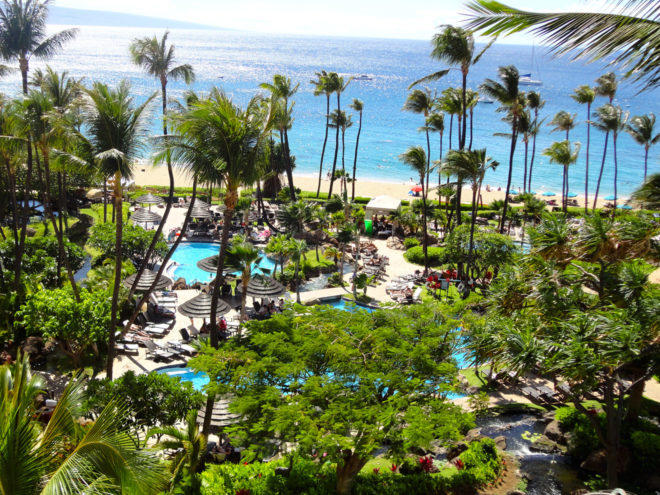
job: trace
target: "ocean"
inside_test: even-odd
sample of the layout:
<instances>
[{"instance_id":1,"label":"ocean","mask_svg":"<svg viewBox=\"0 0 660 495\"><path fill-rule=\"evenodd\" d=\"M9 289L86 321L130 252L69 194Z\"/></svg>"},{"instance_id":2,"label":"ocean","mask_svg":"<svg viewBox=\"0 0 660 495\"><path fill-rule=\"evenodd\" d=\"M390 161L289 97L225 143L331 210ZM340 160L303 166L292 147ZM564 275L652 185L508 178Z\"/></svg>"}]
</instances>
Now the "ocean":
<instances>
[{"instance_id":1,"label":"ocean","mask_svg":"<svg viewBox=\"0 0 660 495\"><path fill-rule=\"evenodd\" d=\"M314 97L310 81L318 70L335 71L346 76L366 74L371 80L353 80L342 96L342 109L346 109L354 97L365 103L358 159L358 179L397 182L407 182L414 173L399 161L399 155L412 145L425 145L425 136L418 131L424 117L402 111L410 82L446 66L429 58L430 42L421 40L404 40L261 34L235 31L171 30L169 41L175 44L178 63L192 63L198 77L190 89L203 93L213 86L222 87L238 104L245 104L259 89L259 83L270 81L275 73L284 74L301 85L295 97L294 122L290 135L291 149L296 158L296 173L313 176L318 174L325 120L325 96ZM553 142L563 140L563 133L553 132L547 124L556 112L564 110L577 114L578 127L571 132L570 140L582 142L579 160L570 170L570 190L579 194L584 191L586 140L586 107L578 105L570 97L573 89L583 84L593 84L597 77L608 70L603 64L586 65L549 57L545 48L495 43L471 70L467 85L475 90L485 78L497 79L497 66L513 64L523 73L531 72L533 78L542 80L543 86L522 86L521 90L538 90L546 101L539 117L547 119L537 140L533 187L537 192L561 190L561 167L552 163L540 153ZM117 84L123 77L131 80L138 101L159 89L159 83L130 62L128 45L136 37L162 35L163 30L133 28L84 26L76 39L48 63L58 71L67 70L71 76ZM479 104L475 108L473 148L486 148L489 155L500 162L499 168L487 175L484 184L505 187L508 168L509 139L494 135L510 131L496 104ZM643 175L644 150L628 134L622 134L618 140L619 194L628 195L640 185ZM621 82L615 102L632 116L650 112L660 113L660 90L638 93L640 87ZM591 128L590 189L593 194L602 156L604 134ZM358 116L353 114L354 125L346 132L346 168L352 168ZM613 164L611 141L600 196L613 193ZM452 70L446 77L428 86L434 91L460 85L460 71ZM523 143L519 142L515 159L513 188L522 187L523 161ZM14 74L0 81L0 91L10 95L18 94L20 75ZM649 173L660 171L660 146L655 146L649 154ZM168 88L170 97L179 97L187 87L182 82L170 81ZM331 136L326 152L324 175L332 164L334 140ZM432 158L437 160L439 153L438 134L431 136ZM159 128L157 103L154 108L154 134ZM449 119L447 115L444 150L448 149ZM33 59L30 70L46 65ZM604 98L598 98L593 108L606 102Z\"/></svg>"}]
</instances>

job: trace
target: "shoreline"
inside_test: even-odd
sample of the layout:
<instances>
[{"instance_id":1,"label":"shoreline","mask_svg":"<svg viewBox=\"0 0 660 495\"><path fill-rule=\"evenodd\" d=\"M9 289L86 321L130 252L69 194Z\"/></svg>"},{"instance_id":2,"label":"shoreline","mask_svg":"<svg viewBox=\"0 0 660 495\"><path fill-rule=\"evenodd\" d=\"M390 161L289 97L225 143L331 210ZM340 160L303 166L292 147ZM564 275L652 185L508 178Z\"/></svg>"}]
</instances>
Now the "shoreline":
<instances>
[{"instance_id":1,"label":"shoreline","mask_svg":"<svg viewBox=\"0 0 660 495\"><path fill-rule=\"evenodd\" d=\"M406 200L415 199L409 193L412 185L410 181L404 182L377 180L359 180L355 183L357 196L374 198L383 194L397 199ZM135 166L134 179L137 186L169 186L169 180L166 167L162 166L140 163ZM294 180L296 187L304 191L316 191L318 177L305 174L294 174ZM503 200L505 196L504 186L500 185L501 191L497 191L498 185L491 185L491 190L486 192L486 186L482 187L481 196L485 206L496 200ZM192 187L192 178L184 171L175 167L174 172L175 187ZM472 193L470 186L464 186L462 192L462 202L466 204L471 201ZM555 190L555 196L549 197L542 196L543 189L538 189L536 197L543 199L553 199L560 205L562 196ZM328 192L329 186L329 180L323 179L321 185L321 192ZM584 207L584 194L571 199L577 200L578 206ZM607 202L601 194L597 203L597 207L602 208ZM616 204L623 204L627 201L628 197L621 196ZM333 189L338 192L339 186L339 181L335 181ZM437 200L437 195L433 192L429 198ZM589 206L593 201L593 196L589 196ZM351 186L349 182L348 187L350 192Z\"/></svg>"}]
</instances>

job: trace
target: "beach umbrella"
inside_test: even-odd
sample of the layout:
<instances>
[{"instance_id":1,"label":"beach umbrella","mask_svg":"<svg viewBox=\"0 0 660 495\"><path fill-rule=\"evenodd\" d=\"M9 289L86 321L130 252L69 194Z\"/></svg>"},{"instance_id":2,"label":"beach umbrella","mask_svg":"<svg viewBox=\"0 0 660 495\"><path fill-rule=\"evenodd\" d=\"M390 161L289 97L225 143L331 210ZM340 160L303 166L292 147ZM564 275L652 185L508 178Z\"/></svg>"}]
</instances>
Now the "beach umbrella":
<instances>
[{"instance_id":1,"label":"beach umbrella","mask_svg":"<svg viewBox=\"0 0 660 495\"><path fill-rule=\"evenodd\" d=\"M144 223L155 223L159 222L162 218L162 216L155 212L152 212L148 210L141 209L131 214L131 219L133 222Z\"/></svg>"},{"instance_id":2,"label":"beach umbrella","mask_svg":"<svg viewBox=\"0 0 660 495\"><path fill-rule=\"evenodd\" d=\"M286 288L280 283L272 278L261 275L255 275L250 280L247 287L247 295L254 298L259 297L273 297L280 296L286 293ZM236 293L243 293L243 287L242 282L236 285Z\"/></svg>"},{"instance_id":3,"label":"beach umbrella","mask_svg":"<svg viewBox=\"0 0 660 495\"><path fill-rule=\"evenodd\" d=\"M416 185L411 188L412 193L413 192L422 192L423 190L422 186Z\"/></svg>"},{"instance_id":4,"label":"beach umbrella","mask_svg":"<svg viewBox=\"0 0 660 495\"><path fill-rule=\"evenodd\" d=\"M619 204L621 205L617 205L618 210L619 209L630 210L633 208L629 205L625 204Z\"/></svg>"},{"instance_id":5,"label":"beach umbrella","mask_svg":"<svg viewBox=\"0 0 660 495\"><path fill-rule=\"evenodd\" d=\"M518 191L514 190L509 190L508 193L512 195L517 195L518 193Z\"/></svg>"},{"instance_id":6,"label":"beach umbrella","mask_svg":"<svg viewBox=\"0 0 660 495\"><path fill-rule=\"evenodd\" d=\"M136 288L137 291L148 291L157 276L157 272L146 269L141 275ZM171 285L174 282L168 277L162 275L158 278L158 282L155 287L156 290L161 290ZM122 283L128 288L132 287L138 274L136 273L126 278Z\"/></svg>"},{"instance_id":7,"label":"beach umbrella","mask_svg":"<svg viewBox=\"0 0 660 495\"><path fill-rule=\"evenodd\" d=\"M197 267L206 272L215 274L217 272L218 264L218 259L219 255L215 255L205 258L204 258L196 263ZM232 272L226 266L224 270L225 275Z\"/></svg>"},{"instance_id":8,"label":"beach umbrella","mask_svg":"<svg viewBox=\"0 0 660 495\"><path fill-rule=\"evenodd\" d=\"M613 201L617 199L616 196L612 195L608 195L610 196L606 196L604 199L608 201Z\"/></svg>"},{"instance_id":9,"label":"beach umbrella","mask_svg":"<svg viewBox=\"0 0 660 495\"><path fill-rule=\"evenodd\" d=\"M193 208L209 208L210 206L208 203L199 199L195 198L192 202L193 204ZM191 202L190 200L186 200L185 205L188 208Z\"/></svg>"},{"instance_id":10,"label":"beach umbrella","mask_svg":"<svg viewBox=\"0 0 660 495\"><path fill-rule=\"evenodd\" d=\"M573 198L579 196L576 193L572 192L568 192L566 196L569 198Z\"/></svg>"},{"instance_id":11,"label":"beach umbrella","mask_svg":"<svg viewBox=\"0 0 660 495\"><path fill-rule=\"evenodd\" d=\"M200 294L178 306L178 312L185 316L192 318L210 318L211 312L212 296L206 293L200 293ZM218 299L217 312L217 316L225 315L231 311L231 307L226 302L221 299Z\"/></svg>"},{"instance_id":12,"label":"beach umbrella","mask_svg":"<svg viewBox=\"0 0 660 495\"><path fill-rule=\"evenodd\" d=\"M557 195L553 192L547 191L549 192L545 192L541 195L546 196L553 196Z\"/></svg>"},{"instance_id":13,"label":"beach umbrella","mask_svg":"<svg viewBox=\"0 0 660 495\"><path fill-rule=\"evenodd\" d=\"M135 200L137 203L146 204L159 204L164 202L163 198L156 196L150 192L137 197Z\"/></svg>"},{"instance_id":14,"label":"beach umbrella","mask_svg":"<svg viewBox=\"0 0 660 495\"><path fill-rule=\"evenodd\" d=\"M193 207L191 211L191 218L202 219L212 218L213 214L208 210L208 207L204 207L194 206Z\"/></svg>"},{"instance_id":15,"label":"beach umbrella","mask_svg":"<svg viewBox=\"0 0 660 495\"><path fill-rule=\"evenodd\" d=\"M529 194L535 195L538 193L535 191L530 191L532 190L528 191Z\"/></svg>"}]
</instances>

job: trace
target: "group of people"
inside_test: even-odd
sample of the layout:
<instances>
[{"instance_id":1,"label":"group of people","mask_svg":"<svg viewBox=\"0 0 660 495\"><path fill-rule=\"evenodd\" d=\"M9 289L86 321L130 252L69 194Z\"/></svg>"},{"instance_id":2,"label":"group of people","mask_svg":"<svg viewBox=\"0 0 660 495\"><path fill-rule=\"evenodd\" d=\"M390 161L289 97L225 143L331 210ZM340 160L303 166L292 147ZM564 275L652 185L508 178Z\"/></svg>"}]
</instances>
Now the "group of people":
<instances>
[{"instance_id":1,"label":"group of people","mask_svg":"<svg viewBox=\"0 0 660 495\"><path fill-rule=\"evenodd\" d=\"M256 300L254 301L255 319L264 319L268 318L274 314L284 311L284 299L279 297L279 301L276 305L275 300L271 299L270 301L263 300L260 302Z\"/></svg>"},{"instance_id":2,"label":"group of people","mask_svg":"<svg viewBox=\"0 0 660 495\"><path fill-rule=\"evenodd\" d=\"M388 222L385 216L383 214L380 218L376 215L372 215L372 227L374 235L376 235L382 231L392 231L392 223Z\"/></svg>"}]
</instances>

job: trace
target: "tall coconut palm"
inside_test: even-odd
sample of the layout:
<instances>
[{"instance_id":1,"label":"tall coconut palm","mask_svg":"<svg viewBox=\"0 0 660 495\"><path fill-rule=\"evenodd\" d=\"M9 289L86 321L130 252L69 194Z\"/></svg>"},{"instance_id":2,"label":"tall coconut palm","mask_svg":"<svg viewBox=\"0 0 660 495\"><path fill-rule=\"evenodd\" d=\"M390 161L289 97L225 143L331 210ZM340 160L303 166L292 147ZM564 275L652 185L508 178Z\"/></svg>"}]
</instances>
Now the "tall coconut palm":
<instances>
[{"instance_id":1,"label":"tall coconut palm","mask_svg":"<svg viewBox=\"0 0 660 495\"><path fill-rule=\"evenodd\" d=\"M428 274L428 246L427 223L427 190L425 187L425 178L427 174L428 160L424 149L420 146L411 146L402 154L398 157L401 161L415 171L419 176L422 189L422 201L423 207L422 216L423 242L422 242L424 258L424 274Z\"/></svg>"},{"instance_id":2,"label":"tall coconut palm","mask_svg":"<svg viewBox=\"0 0 660 495\"><path fill-rule=\"evenodd\" d=\"M476 64L487 49L491 46L492 41L479 53L475 54L474 38L471 32L459 27L445 25L440 32L435 34L432 40L432 47L431 58L446 62L450 65L455 65L460 67L462 79L462 126L459 149L463 149L465 145L467 114L467 79L471 66ZM445 69L424 77L412 83L409 89L420 83L438 80L446 75L450 69Z\"/></svg>"},{"instance_id":3,"label":"tall coconut palm","mask_svg":"<svg viewBox=\"0 0 660 495\"><path fill-rule=\"evenodd\" d=\"M139 105L135 104L130 85L127 81L122 81L115 90L97 81L91 89L85 89L87 99L84 111L84 116L89 142L89 149L104 177L114 177L114 203L116 214L115 267L108 346L108 353L106 369L107 377L112 379L114 359L114 346L119 304L119 292L121 280L123 217L123 201L122 180L131 178L133 173L132 166L134 162L140 155L145 145L148 129L147 119L148 115L147 109L155 97L154 93Z\"/></svg>"},{"instance_id":4,"label":"tall coconut palm","mask_svg":"<svg viewBox=\"0 0 660 495\"><path fill-rule=\"evenodd\" d=\"M359 117L358 130L356 140L354 160L353 168L352 183L351 201L354 201L355 195L356 172L357 168L357 161L359 142L361 132L362 124L363 111L364 103L360 100L355 97L350 105L350 107L358 113Z\"/></svg>"},{"instance_id":5,"label":"tall coconut palm","mask_svg":"<svg viewBox=\"0 0 660 495\"><path fill-rule=\"evenodd\" d=\"M534 124L529 110L523 109L520 114L518 123L519 131L524 147L524 161L523 184L523 193L527 192L527 187L529 147L529 139L533 136Z\"/></svg>"},{"instance_id":6,"label":"tall coconut palm","mask_svg":"<svg viewBox=\"0 0 660 495\"><path fill-rule=\"evenodd\" d=\"M526 105L528 109L534 113L533 125L531 126L532 144L532 150L529 168L529 179L528 190L532 190L532 174L536 150L536 138L540 129L541 122L539 120L539 111L545 106L545 100L542 99L540 93L533 91L526 92Z\"/></svg>"},{"instance_id":7,"label":"tall coconut palm","mask_svg":"<svg viewBox=\"0 0 660 495\"><path fill-rule=\"evenodd\" d=\"M559 131L561 132L565 132L565 140L570 141L570 131L575 128L576 125L575 118L578 114L571 114L563 110L561 110L555 115L548 125L553 127L551 132ZM564 204L564 200L568 191L567 187L568 179L566 176L563 181L564 188L562 192L562 204Z\"/></svg>"},{"instance_id":8,"label":"tall coconut palm","mask_svg":"<svg viewBox=\"0 0 660 495\"><path fill-rule=\"evenodd\" d=\"M439 149L438 160L442 161L443 153L443 138L445 127L444 117L444 113L435 111L436 105L434 105L434 111L427 117L426 121L426 125L430 132L437 132L439 136ZM438 169L438 187L440 187L441 185L442 174L440 166Z\"/></svg>"},{"instance_id":9,"label":"tall coconut palm","mask_svg":"<svg viewBox=\"0 0 660 495\"><path fill-rule=\"evenodd\" d=\"M499 67L498 71L501 83L487 78L484 83L480 86L481 90L488 96L500 102L502 109L508 111L511 123L511 142L509 158L509 168L503 212L500 224L500 233L504 232L505 219L507 213L509 196L508 192L511 188L514 156L518 134L518 122L519 116L523 109L519 96L519 70L513 65L509 66Z\"/></svg>"},{"instance_id":10,"label":"tall coconut palm","mask_svg":"<svg viewBox=\"0 0 660 495\"><path fill-rule=\"evenodd\" d=\"M424 90L415 89L410 92L403 106L403 110L423 115L425 124L434 106L434 100L429 89L425 88ZM427 163L426 170L426 177L422 179L425 183L425 187L427 190L429 186L430 162L431 153L430 146L430 129L428 125L424 125L420 130L424 130L425 132L427 149L426 152Z\"/></svg>"},{"instance_id":11,"label":"tall coconut palm","mask_svg":"<svg viewBox=\"0 0 660 495\"><path fill-rule=\"evenodd\" d=\"M624 114L620 108L607 103L596 109L594 116L594 120L590 122L595 128L605 133L605 137L602 160L592 209L595 210L599 193L600 186L604 169L607 151L609 135L612 134L614 143L614 136L619 134L624 128L627 118L627 114ZM617 159L616 152L614 156L615 166L615 202L616 200L616 185Z\"/></svg>"},{"instance_id":12,"label":"tall coconut palm","mask_svg":"<svg viewBox=\"0 0 660 495\"><path fill-rule=\"evenodd\" d=\"M616 76L613 72L609 72L600 76L596 80L596 85L594 88L595 94L598 96L602 96L608 98L609 103L612 104L618 88L618 82Z\"/></svg>"},{"instance_id":13,"label":"tall coconut palm","mask_svg":"<svg viewBox=\"0 0 660 495\"><path fill-rule=\"evenodd\" d=\"M345 81L343 77L334 72L330 72L327 77L327 85L334 90L337 100L337 106L336 111L337 113L341 112L341 95L346 89L352 80L352 77ZM332 194L339 149L339 141L340 129L338 126L336 129L335 149L329 187L328 198L332 198Z\"/></svg>"},{"instance_id":14,"label":"tall coconut palm","mask_svg":"<svg viewBox=\"0 0 660 495\"><path fill-rule=\"evenodd\" d=\"M341 132L341 140L342 156L341 154L342 171L340 187L340 193L346 196L347 194L345 163L345 133L348 128L352 126L352 121L351 116L346 114L346 112L336 110L331 113L330 124L329 123L330 128L336 129Z\"/></svg>"},{"instance_id":15,"label":"tall coconut palm","mask_svg":"<svg viewBox=\"0 0 660 495\"><path fill-rule=\"evenodd\" d=\"M330 97L335 92L335 88L331 85L334 79L328 78L328 73L324 70L315 73L316 79L311 80L310 82L314 87L314 97L325 93L326 99L326 114L325 133L322 150L320 161L317 191L316 197L320 197L320 192L323 169L323 162L329 133L330 111Z\"/></svg>"},{"instance_id":16,"label":"tall coconut palm","mask_svg":"<svg viewBox=\"0 0 660 495\"><path fill-rule=\"evenodd\" d=\"M569 140L559 142L555 142L548 148L543 151L543 154L549 158L551 163L557 163L563 167L562 201L562 208L566 214L567 208L568 174L568 170L569 166L576 162L580 151L580 143L576 142L573 149Z\"/></svg>"},{"instance_id":17,"label":"tall coconut palm","mask_svg":"<svg viewBox=\"0 0 660 495\"><path fill-rule=\"evenodd\" d=\"M239 271L243 290L241 294L241 311L240 316L242 321L247 320L246 306L247 292L247 288L252 276L252 273L262 260L262 256L259 250L253 244L243 239L237 242L233 242L227 250L226 263L227 267Z\"/></svg>"},{"instance_id":18,"label":"tall coconut palm","mask_svg":"<svg viewBox=\"0 0 660 495\"><path fill-rule=\"evenodd\" d=\"M590 133L591 125L589 122L589 118L591 114L591 106L595 98L596 94L593 88L588 85L582 85L575 89L573 94L571 96L576 102L583 105L586 104L587 108L587 137L585 167L585 213L588 213L589 170L590 148Z\"/></svg>"},{"instance_id":19,"label":"tall coconut palm","mask_svg":"<svg viewBox=\"0 0 660 495\"><path fill-rule=\"evenodd\" d=\"M129 47L132 60L148 74L158 79L161 85L161 92L163 123L163 135L167 137L168 131L165 117L167 113L167 87L169 80L184 80L186 84L192 83L195 78L194 70L190 64L176 65L174 53L175 47L171 43L168 47L167 40L169 32L165 31L160 41L156 36L134 39ZM169 182L169 196L163 216L154 235L141 264L137 271L137 275L129 293L129 300L133 295L142 274L145 270L168 218L173 203L174 187L174 175L170 158L166 160L168 170Z\"/></svg>"},{"instance_id":20,"label":"tall coconut palm","mask_svg":"<svg viewBox=\"0 0 660 495\"><path fill-rule=\"evenodd\" d=\"M479 99L479 95L477 91L468 90L466 97L466 102L469 113L470 129L470 138L468 144L468 149L472 149L473 135L473 124L474 110L478 103Z\"/></svg>"},{"instance_id":21,"label":"tall coconut palm","mask_svg":"<svg viewBox=\"0 0 660 495\"><path fill-rule=\"evenodd\" d=\"M125 425L129 417L129 409L119 400L112 400L91 425L82 430L79 423L83 415L81 405L84 394L84 381L76 377L70 381L58 401L48 422L44 424L38 419L40 414L36 407L37 397L46 388L41 376L32 375L27 355L19 355L15 363L0 366L0 450L2 457L0 464L0 493L17 495L50 494L107 493L111 492L157 494L166 487L166 474L159 458L153 451L143 448L139 439L131 434Z\"/></svg>"},{"instance_id":22,"label":"tall coconut palm","mask_svg":"<svg viewBox=\"0 0 660 495\"><path fill-rule=\"evenodd\" d=\"M648 156L650 147L660 142L660 133L653 135L656 118L654 114L650 113L649 115L635 116L631 118L630 123L626 128L627 132L631 135L636 142L644 147L645 152L644 169L644 182L647 178L647 172Z\"/></svg>"},{"instance_id":23,"label":"tall coconut palm","mask_svg":"<svg viewBox=\"0 0 660 495\"><path fill-rule=\"evenodd\" d=\"M274 98L282 100L284 108L288 111L289 107L289 102L299 88L299 84L293 85L291 79L280 74L274 74L272 83L262 83L260 87L269 91ZM283 139L283 148L286 168L286 172L289 185L290 198L294 202L296 198L292 172L292 165L288 135L288 131L291 121L288 126L284 126L282 135Z\"/></svg>"},{"instance_id":24,"label":"tall coconut palm","mask_svg":"<svg viewBox=\"0 0 660 495\"><path fill-rule=\"evenodd\" d=\"M453 150L452 142L453 128L454 114L459 118L459 138L460 136L460 124L462 117L462 111L461 94L459 89L450 87L442 91L441 95L436 104L435 107L437 111L444 111L450 115L449 138L448 148Z\"/></svg>"},{"instance_id":25,"label":"tall coconut palm","mask_svg":"<svg viewBox=\"0 0 660 495\"><path fill-rule=\"evenodd\" d=\"M499 165L499 163L486 155L486 149L478 150L450 150L447 155L446 161L443 165L443 171L448 174L462 177L466 180L470 181L472 190L472 209L467 269L469 273L472 263L473 244L474 234L477 212L477 205L478 197L485 175L488 170L495 170Z\"/></svg>"},{"instance_id":26,"label":"tall coconut palm","mask_svg":"<svg viewBox=\"0 0 660 495\"><path fill-rule=\"evenodd\" d=\"M18 61L22 79L22 91L25 96L28 92L28 82L29 62L32 57L43 60L51 57L59 51L65 43L75 37L78 29L69 29L61 31L50 36L47 35L47 26L48 6L52 0L3 0L0 4L0 39L1 55L6 61ZM16 257L14 269L14 291L19 291L29 207L27 201L24 201L21 218L20 238L16 250ZM32 148L28 137L27 156L24 197L28 200L31 190L32 166ZM6 73L6 68L1 66L0 73Z\"/></svg>"},{"instance_id":27,"label":"tall coconut palm","mask_svg":"<svg viewBox=\"0 0 660 495\"><path fill-rule=\"evenodd\" d=\"M287 249L288 255L294 263L294 281L296 288L296 300L299 305L301 303L300 294L300 269L301 261L307 251L307 245L305 241L291 238L288 242Z\"/></svg>"},{"instance_id":28,"label":"tall coconut palm","mask_svg":"<svg viewBox=\"0 0 660 495\"><path fill-rule=\"evenodd\" d=\"M574 59L585 59L591 62L614 56L612 63L619 66L628 68L626 75L637 81L643 81L647 88L657 87L660 83L660 25L658 21L657 1L653 0L642 0L623 4L616 0L609 0L605 3L611 7L610 12L584 13L563 12L559 13L549 13L529 12L513 8L493 0L472 0L467 6L470 11L468 28L493 36L515 33L525 30L530 30L539 36L559 55L569 54Z\"/></svg>"}]
</instances>

